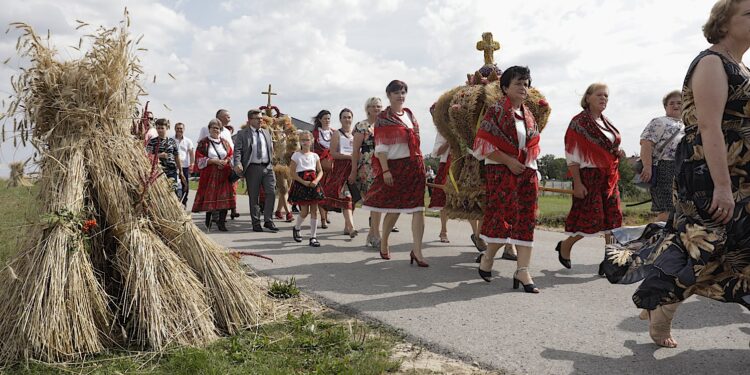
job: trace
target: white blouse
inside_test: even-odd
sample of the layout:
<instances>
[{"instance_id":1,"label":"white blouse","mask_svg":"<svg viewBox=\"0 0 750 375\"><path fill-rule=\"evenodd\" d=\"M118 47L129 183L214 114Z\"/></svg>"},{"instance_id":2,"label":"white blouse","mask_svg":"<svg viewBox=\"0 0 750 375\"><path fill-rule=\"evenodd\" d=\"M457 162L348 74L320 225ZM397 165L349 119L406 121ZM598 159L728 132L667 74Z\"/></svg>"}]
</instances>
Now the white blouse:
<instances>
[{"instance_id":1,"label":"white blouse","mask_svg":"<svg viewBox=\"0 0 750 375\"><path fill-rule=\"evenodd\" d=\"M330 148L330 144L332 136L332 129L325 130L319 127L318 132L319 132L318 143L322 146L327 149Z\"/></svg>"},{"instance_id":2,"label":"white blouse","mask_svg":"<svg viewBox=\"0 0 750 375\"><path fill-rule=\"evenodd\" d=\"M296 166L295 172L316 171L317 161L319 160L319 156L315 153L311 151L306 153L299 151L295 151L291 158L295 162Z\"/></svg>"}]
</instances>

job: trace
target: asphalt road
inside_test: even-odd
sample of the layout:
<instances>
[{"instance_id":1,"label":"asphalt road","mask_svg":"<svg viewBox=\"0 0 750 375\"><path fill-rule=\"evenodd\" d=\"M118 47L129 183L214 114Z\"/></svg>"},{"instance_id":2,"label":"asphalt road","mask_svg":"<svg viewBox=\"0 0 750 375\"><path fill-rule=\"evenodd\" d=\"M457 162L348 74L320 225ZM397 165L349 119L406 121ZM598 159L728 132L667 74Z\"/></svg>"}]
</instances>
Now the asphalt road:
<instances>
[{"instance_id":1,"label":"asphalt road","mask_svg":"<svg viewBox=\"0 0 750 375\"><path fill-rule=\"evenodd\" d=\"M604 238L587 238L577 243L573 253L573 267L570 271L561 266L553 249L564 234L537 230L531 271L542 294L527 294L511 288L515 262L497 259L494 264L495 277L490 284L479 279L474 259L477 254L469 239L471 231L467 222L449 221L449 244L438 242L439 219L426 217L424 254L431 267L421 268L409 264L411 216L403 214L397 223L402 232L392 235L392 261L380 260L377 250L364 247L369 211L355 211L355 223L361 234L353 240L343 234L343 216L331 212L331 227L317 231L322 247L314 248L307 246L308 226L304 224L302 244L292 241L291 223L278 222L280 233L256 233L251 231L246 197L238 197L241 217L228 223L229 232L211 231L211 238L231 249L247 249L273 258L273 263L254 257L243 258L259 273L282 279L295 277L300 288L336 309L367 319L373 319L400 330L411 340L417 341L435 351L509 373L550 374L750 374L750 313L737 304L724 304L693 296L677 312L672 333L680 345L677 349L658 348L650 342L646 322L638 320L638 311L630 300L636 285L612 285L595 274L603 255ZM201 229L203 214L193 216Z\"/></svg>"}]
</instances>

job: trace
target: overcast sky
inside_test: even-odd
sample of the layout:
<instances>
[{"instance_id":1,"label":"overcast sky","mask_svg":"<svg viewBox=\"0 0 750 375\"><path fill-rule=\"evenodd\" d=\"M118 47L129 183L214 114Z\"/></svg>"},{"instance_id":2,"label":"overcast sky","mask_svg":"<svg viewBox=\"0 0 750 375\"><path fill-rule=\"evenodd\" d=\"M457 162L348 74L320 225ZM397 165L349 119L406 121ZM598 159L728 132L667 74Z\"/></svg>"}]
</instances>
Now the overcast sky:
<instances>
[{"instance_id":1,"label":"overcast sky","mask_svg":"<svg viewBox=\"0 0 750 375\"><path fill-rule=\"evenodd\" d=\"M199 1L195 0L132 1L71 0L67 1L1 0L0 26L19 20L30 24L42 35L49 29L62 59L80 56L70 46L93 28L75 31L79 19L94 25L117 26L126 5L131 15L131 29L135 39L143 33L141 44L149 50L140 54L146 73L144 81L155 115L187 124L187 135L195 140L200 127L206 125L219 107L229 109L235 127L245 122L247 110L266 104L262 92L270 83L278 94L272 100L283 112L307 121L321 109L329 109L335 116L344 106L354 110L355 122L364 118L363 102L370 96L385 97L384 88L391 79L402 79L409 85L407 103L421 123L422 149L429 153L436 133L427 109L444 91L465 83L466 75L483 65L483 54L474 48L482 33L489 30L503 47L494 56L501 69L514 65L526 65L531 69L533 85L546 95L552 108L551 120L542 135L542 154L564 155L562 139L570 118L580 111L579 99L589 83L600 81L610 85L610 103L605 113L623 133L623 146L628 154L637 153L639 133L651 118L665 114L660 100L666 92L681 88L687 66L696 54L708 46L700 31L714 1L707 0L533 0L522 1L412 0ZM0 175L7 175L5 164L25 158L30 153L5 141L0 158ZM24 62L13 57L7 65L0 67L0 96L10 95L10 78ZM18 32L0 33L0 58L14 56Z\"/></svg>"}]
</instances>

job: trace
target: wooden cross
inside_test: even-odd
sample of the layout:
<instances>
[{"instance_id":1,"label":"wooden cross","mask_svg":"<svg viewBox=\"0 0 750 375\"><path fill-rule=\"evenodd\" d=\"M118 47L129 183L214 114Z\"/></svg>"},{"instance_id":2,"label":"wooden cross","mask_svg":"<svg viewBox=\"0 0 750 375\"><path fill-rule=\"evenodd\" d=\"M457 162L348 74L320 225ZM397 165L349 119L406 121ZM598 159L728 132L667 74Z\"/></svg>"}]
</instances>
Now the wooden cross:
<instances>
[{"instance_id":1,"label":"wooden cross","mask_svg":"<svg viewBox=\"0 0 750 375\"><path fill-rule=\"evenodd\" d=\"M267 95L268 99L267 100L266 113L268 116L272 116L271 100L271 96L273 95L277 95L277 93L272 92L271 85L270 83L268 86L268 90L264 92L260 93L266 95Z\"/></svg>"},{"instance_id":2,"label":"wooden cross","mask_svg":"<svg viewBox=\"0 0 750 375\"><path fill-rule=\"evenodd\" d=\"M476 45L476 49L484 52L484 61L485 65L490 65L494 64L494 51L499 50L501 46L500 46L499 42L493 40L492 32L484 32L482 35L482 40L478 41Z\"/></svg>"}]
</instances>

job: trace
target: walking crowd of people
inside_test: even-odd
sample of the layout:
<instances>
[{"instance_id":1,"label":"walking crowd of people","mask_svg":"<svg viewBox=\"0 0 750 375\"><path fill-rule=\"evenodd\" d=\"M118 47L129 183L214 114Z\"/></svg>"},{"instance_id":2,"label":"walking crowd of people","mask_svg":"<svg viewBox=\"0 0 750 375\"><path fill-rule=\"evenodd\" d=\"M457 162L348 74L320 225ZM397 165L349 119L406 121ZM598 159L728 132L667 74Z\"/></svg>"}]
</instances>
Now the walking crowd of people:
<instances>
[{"instance_id":1,"label":"walking crowd of people","mask_svg":"<svg viewBox=\"0 0 750 375\"><path fill-rule=\"evenodd\" d=\"M432 155L441 158L436 176L428 175L421 150L419 114L406 107L408 85L396 79L385 87L386 103L374 96L364 101L364 119L354 124L355 112L345 107L338 113L339 129L332 128L331 111L321 110L314 118L314 131L298 131L300 147L289 163L288 197L277 197L272 133L261 126L261 111L249 109L246 125L234 135L228 111L222 109L208 122L195 146L184 136L185 124L176 123L174 139L166 136L170 121L159 118L155 123L156 133L146 141L146 153L158 159L177 196L186 204L190 168L199 171L199 182L191 212L205 212L205 227L226 231L226 219L236 217L237 180L245 180L253 232L278 231L273 218L294 222L290 239L302 243L302 224L309 215L309 246L318 247L317 229L328 229L330 212L342 212L345 234L353 239L359 234L352 215L358 204L370 214L365 246L377 249L382 260L391 260L390 236L401 213L411 215L412 248L408 260L419 267L430 267L423 249L425 194L428 176L437 186L445 184L452 158L446 135L438 133ZM655 220L666 222L662 242L639 263L645 279L632 298L650 322L649 332L656 345L676 348L677 342L670 334L671 321L679 303L693 294L750 307L750 234L748 176L750 169L750 72L741 59L750 45L750 0L719 0L702 30L711 47L699 53L689 68L681 91L669 91L663 98L664 115L649 121L640 137L642 169L640 179L649 184ZM539 142L542 136L533 113L524 105L533 76L527 67L515 66L506 69L500 78L501 99L488 108L478 127L470 154L482 161L486 193L482 220L471 220L471 240L480 252L477 269L480 279L491 283L493 263L500 248L505 248L502 258L517 262L512 288L536 294L542 291L535 285L530 271L537 211ZM572 181L572 205L565 221L565 237L554 248L561 267L572 268L574 244L586 236L605 237L605 243L612 243L611 231L623 226L618 167L624 156L621 132L605 114L609 101L609 87L603 83L589 84L580 100L581 112L571 118L562 145ZM428 209L441 210L447 202L444 191L433 187ZM447 215L441 212L440 242L448 243ZM300 209L296 221L284 205L285 201Z\"/></svg>"}]
</instances>

